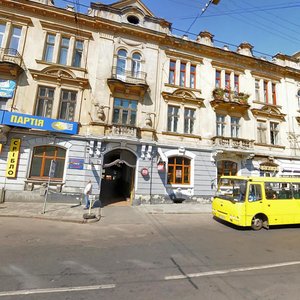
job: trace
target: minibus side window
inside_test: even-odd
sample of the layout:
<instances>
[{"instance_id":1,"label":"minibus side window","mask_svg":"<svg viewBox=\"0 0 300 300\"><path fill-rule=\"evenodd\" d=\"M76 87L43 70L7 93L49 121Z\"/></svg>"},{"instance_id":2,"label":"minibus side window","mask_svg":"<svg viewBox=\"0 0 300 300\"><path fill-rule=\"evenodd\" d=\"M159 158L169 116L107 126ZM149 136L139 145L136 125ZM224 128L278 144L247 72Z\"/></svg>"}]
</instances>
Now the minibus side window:
<instances>
[{"instance_id":1,"label":"minibus side window","mask_svg":"<svg viewBox=\"0 0 300 300\"><path fill-rule=\"evenodd\" d=\"M248 201L251 202L258 201L262 199L262 197L261 186L257 184L250 184L249 187Z\"/></svg>"},{"instance_id":2,"label":"minibus side window","mask_svg":"<svg viewBox=\"0 0 300 300\"><path fill-rule=\"evenodd\" d=\"M300 200L300 184L298 183L294 183L292 184L293 186L293 198L298 199L296 200Z\"/></svg>"}]
</instances>

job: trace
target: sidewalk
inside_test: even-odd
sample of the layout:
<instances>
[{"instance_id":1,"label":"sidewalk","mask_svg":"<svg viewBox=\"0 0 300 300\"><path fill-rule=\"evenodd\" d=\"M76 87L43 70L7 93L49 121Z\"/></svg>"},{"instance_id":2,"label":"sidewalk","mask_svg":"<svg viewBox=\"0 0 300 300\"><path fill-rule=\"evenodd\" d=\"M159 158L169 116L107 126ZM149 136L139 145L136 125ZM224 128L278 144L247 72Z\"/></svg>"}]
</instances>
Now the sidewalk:
<instances>
[{"instance_id":1,"label":"sidewalk","mask_svg":"<svg viewBox=\"0 0 300 300\"><path fill-rule=\"evenodd\" d=\"M100 221L102 219L105 224L112 223L130 223L136 221L140 214L188 214L211 213L211 204L163 204L151 205L129 206L106 206L100 209L98 207L91 209L91 213L95 217L90 219L84 214L88 214L90 210L84 210L82 206L78 204L54 203L47 203L45 213L42 213L43 209L43 203L6 202L4 203L0 203L0 217L16 217L31 218L79 223L87 223Z\"/></svg>"}]
</instances>

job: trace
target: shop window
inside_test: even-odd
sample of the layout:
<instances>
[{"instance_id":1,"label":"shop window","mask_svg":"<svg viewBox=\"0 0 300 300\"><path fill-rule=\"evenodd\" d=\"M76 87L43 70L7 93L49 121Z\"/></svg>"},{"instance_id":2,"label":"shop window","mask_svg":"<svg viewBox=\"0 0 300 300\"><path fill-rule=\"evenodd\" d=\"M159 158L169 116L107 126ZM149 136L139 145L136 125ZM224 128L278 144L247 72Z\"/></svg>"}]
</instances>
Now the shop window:
<instances>
[{"instance_id":1,"label":"shop window","mask_svg":"<svg viewBox=\"0 0 300 300\"><path fill-rule=\"evenodd\" d=\"M191 160L188 158L176 156L177 157L169 157L168 160L168 184L179 184L186 185L190 184L191 172Z\"/></svg>"},{"instance_id":2,"label":"shop window","mask_svg":"<svg viewBox=\"0 0 300 300\"><path fill-rule=\"evenodd\" d=\"M83 50L83 41L79 40L76 40L75 43L74 51L73 53L72 66L77 67L81 67L82 56Z\"/></svg>"},{"instance_id":3,"label":"shop window","mask_svg":"<svg viewBox=\"0 0 300 300\"><path fill-rule=\"evenodd\" d=\"M38 116L47 117L51 118L52 114L52 110L54 98L54 88L41 86L38 89L37 102L36 111L36 115Z\"/></svg>"},{"instance_id":4,"label":"shop window","mask_svg":"<svg viewBox=\"0 0 300 300\"><path fill-rule=\"evenodd\" d=\"M138 102L134 100L129 100L125 99L115 98L114 101L113 118L112 123L117 124L131 126L136 126L137 108L137 104Z\"/></svg>"},{"instance_id":5,"label":"shop window","mask_svg":"<svg viewBox=\"0 0 300 300\"><path fill-rule=\"evenodd\" d=\"M77 92L73 91L66 90L62 90L61 95L60 102L59 119L67 120L70 121L74 121L75 112L77 97Z\"/></svg>"},{"instance_id":6,"label":"shop window","mask_svg":"<svg viewBox=\"0 0 300 300\"><path fill-rule=\"evenodd\" d=\"M44 60L48 62L52 62L53 61L53 57L55 42L55 35L53 34L47 34L45 49L44 56Z\"/></svg>"},{"instance_id":7,"label":"shop window","mask_svg":"<svg viewBox=\"0 0 300 300\"><path fill-rule=\"evenodd\" d=\"M44 179L44 180L48 179L51 161L52 160L56 160L56 167L54 175L53 180L61 181L63 179L64 169L65 164L66 150L62 148L53 146L38 146L33 148L33 153L30 171L30 176L29 174L30 179Z\"/></svg>"},{"instance_id":8,"label":"shop window","mask_svg":"<svg viewBox=\"0 0 300 300\"><path fill-rule=\"evenodd\" d=\"M237 163L232 161L228 161L224 160L225 161L218 161L217 165L218 179L222 176L236 176L237 174Z\"/></svg>"}]
</instances>

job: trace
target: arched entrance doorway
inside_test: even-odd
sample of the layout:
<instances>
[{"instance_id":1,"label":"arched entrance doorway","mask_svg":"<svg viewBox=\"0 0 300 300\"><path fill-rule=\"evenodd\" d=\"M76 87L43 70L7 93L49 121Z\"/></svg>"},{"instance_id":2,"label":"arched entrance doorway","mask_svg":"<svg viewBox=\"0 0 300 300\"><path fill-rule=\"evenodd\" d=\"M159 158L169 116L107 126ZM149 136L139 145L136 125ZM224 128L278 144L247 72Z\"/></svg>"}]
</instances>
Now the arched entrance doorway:
<instances>
[{"instance_id":1,"label":"arched entrance doorway","mask_svg":"<svg viewBox=\"0 0 300 300\"><path fill-rule=\"evenodd\" d=\"M126 204L130 205L132 198L134 194L134 185L135 173L136 161L137 159L135 155L129 151L124 149L117 149L112 151L105 154L104 157L101 184L100 197L102 205L104 206L112 204Z\"/></svg>"}]
</instances>

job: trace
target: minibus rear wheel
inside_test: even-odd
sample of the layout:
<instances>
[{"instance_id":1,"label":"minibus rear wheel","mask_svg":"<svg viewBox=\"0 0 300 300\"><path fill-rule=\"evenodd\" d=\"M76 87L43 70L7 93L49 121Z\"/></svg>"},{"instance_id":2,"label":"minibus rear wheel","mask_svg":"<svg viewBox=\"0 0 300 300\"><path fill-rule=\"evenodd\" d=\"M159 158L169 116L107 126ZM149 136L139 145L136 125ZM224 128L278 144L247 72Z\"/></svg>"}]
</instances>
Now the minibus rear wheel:
<instances>
[{"instance_id":1,"label":"minibus rear wheel","mask_svg":"<svg viewBox=\"0 0 300 300\"><path fill-rule=\"evenodd\" d=\"M252 229L258 231L256 230L260 230L263 226L263 221L261 217L259 216L254 216L252 220L251 227Z\"/></svg>"}]
</instances>

